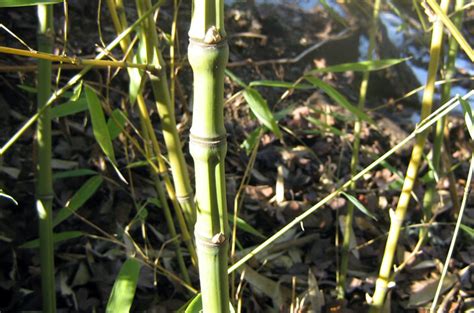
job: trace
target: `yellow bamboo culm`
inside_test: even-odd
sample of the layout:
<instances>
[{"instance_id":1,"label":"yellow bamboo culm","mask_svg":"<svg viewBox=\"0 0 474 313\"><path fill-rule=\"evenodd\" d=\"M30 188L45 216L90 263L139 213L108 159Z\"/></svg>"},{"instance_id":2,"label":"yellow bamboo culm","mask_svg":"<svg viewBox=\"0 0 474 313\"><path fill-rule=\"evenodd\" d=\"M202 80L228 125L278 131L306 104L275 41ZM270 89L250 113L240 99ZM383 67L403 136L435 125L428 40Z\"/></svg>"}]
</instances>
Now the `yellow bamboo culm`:
<instances>
[{"instance_id":1,"label":"yellow bamboo culm","mask_svg":"<svg viewBox=\"0 0 474 313\"><path fill-rule=\"evenodd\" d=\"M424 144L428 133L425 131L417 136L408 167L400 196L395 212L391 216L391 224L379 273L374 294L372 300L370 311L372 313L381 312L383 307L388 289L389 282L392 280L391 275L394 257L402 224L405 217L422 158ZM421 120L425 119L431 112L435 87L436 75L438 69L441 51L443 35L443 24L439 19L434 23L430 51L431 58L428 69L428 76L425 90L423 96L422 101ZM450 0L441 0L441 8L446 14Z\"/></svg>"}]
</instances>

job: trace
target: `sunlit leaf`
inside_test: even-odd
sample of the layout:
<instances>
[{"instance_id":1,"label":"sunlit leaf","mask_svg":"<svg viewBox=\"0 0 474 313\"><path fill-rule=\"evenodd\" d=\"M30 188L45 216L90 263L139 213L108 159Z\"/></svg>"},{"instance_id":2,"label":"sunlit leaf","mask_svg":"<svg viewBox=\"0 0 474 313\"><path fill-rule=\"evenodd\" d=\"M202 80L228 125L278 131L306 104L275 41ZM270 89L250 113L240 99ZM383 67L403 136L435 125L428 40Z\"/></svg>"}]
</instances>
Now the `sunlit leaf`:
<instances>
[{"instance_id":1,"label":"sunlit leaf","mask_svg":"<svg viewBox=\"0 0 474 313\"><path fill-rule=\"evenodd\" d=\"M245 150L248 156L257 143L259 138L259 134L262 128L260 127L258 127L250 133L248 137L244 140L240 146L241 148L245 149Z\"/></svg>"},{"instance_id":2,"label":"sunlit leaf","mask_svg":"<svg viewBox=\"0 0 474 313\"><path fill-rule=\"evenodd\" d=\"M262 239L266 239L266 237L256 229L252 226L246 222L246 221L239 217L237 217L237 228L248 233L253 235ZM228 214L230 223L234 223L234 218L232 214Z\"/></svg>"},{"instance_id":3,"label":"sunlit leaf","mask_svg":"<svg viewBox=\"0 0 474 313\"><path fill-rule=\"evenodd\" d=\"M342 131L319 120L309 116L307 117L305 117L310 123L318 127L326 132L332 133L333 134L337 136L342 136L345 134Z\"/></svg>"},{"instance_id":4,"label":"sunlit leaf","mask_svg":"<svg viewBox=\"0 0 474 313\"><path fill-rule=\"evenodd\" d=\"M6 198L7 199L14 203L16 205L18 205L18 202L11 196L5 193L4 193L2 189L0 189L0 197Z\"/></svg>"},{"instance_id":5,"label":"sunlit leaf","mask_svg":"<svg viewBox=\"0 0 474 313\"><path fill-rule=\"evenodd\" d=\"M364 214L372 219L377 221L377 218L361 203L354 197L351 195L344 192L341 193L360 211Z\"/></svg>"},{"instance_id":6,"label":"sunlit leaf","mask_svg":"<svg viewBox=\"0 0 474 313\"><path fill-rule=\"evenodd\" d=\"M31 6L41 4L52 4L61 3L64 1L62 0L0 0L0 7L12 7Z\"/></svg>"},{"instance_id":7,"label":"sunlit leaf","mask_svg":"<svg viewBox=\"0 0 474 313\"><path fill-rule=\"evenodd\" d=\"M357 71L361 72L368 71L376 71L388 68L403 62L410 58L402 58L400 59L391 59L379 60L365 61L350 63L345 63L337 65L321 68L314 69L309 73L329 73L327 72L333 73L351 71Z\"/></svg>"},{"instance_id":8,"label":"sunlit leaf","mask_svg":"<svg viewBox=\"0 0 474 313\"><path fill-rule=\"evenodd\" d=\"M56 215L53 220L53 227L57 225L66 219L81 207L86 201L92 197L101 185L103 181L102 176L99 175L92 177L84 183L81 187L72 197L64 208L60 209Z\"/></svg>"},{"instance_id":9,"label":"sunlit leaf","mask_svg":"<svg viewBox=\"0 0 474 313\"><path fill-rule=\"evenodd\" d=\"M115 281L107 304L106 311L108 313L126 313L130 312L134 297L140 271L141 267L141 263L133 258L128 258L123 264L119 273Z\"/></svg>"},{"instance_id":10,"label":"sunlit leaf","mask_svg":"<svg viewBox=\"0 0 474 313\"><path fill-rule=\"evenodd\" d=\"M317 87L321 89L332 99L338 104L345 108L347 110L352 113L360 119L365 121L371 124L375 124L373 120L365 113L356 107L351 104L346 98L333 87L319 79L314 77L308 76L305 78L312 84Z\"/></svg>"},{"instance_id":11,"label":"sunlit leaf","mask_svg":"<svg viewBox=\"0 0 474 313\"><path fill-rule=\"evenodd\" d=\"M64 231L66 232L54 233L53 234L53 243L56 244L60 243L60 242L72 239L78 238L86 234L80 231ZM29 241L19 246L19 248L28 249L39 248L40 243L38 238L33 240Z\"/></svg>"},{"instance_id":12,"label":"sunlit leaf","mask_svg":"<svg viewBox=\"0 0 474 313\"><path fill-rule=\"evenodd\" d=\"M299 84L296 84L292 82L281 81L271 80L260 80L258 81L253 81L249 83L249 87L263 86L264 87L284 88L289 89L308 89L313 88L311 85L298 83Z\"/></svg>"},{"instance_id":13,"label":"sunlit leaf","mask_svg":"<svg viewBox=\"0 0 474 313\"><path fill-rule=\"evenodd\" d=\"M459 96L459 100L462 106L464 116L465 120L466 126L470 135L471 139L474 140L474 133L473 116L472 112L471 107L468 101L465 100L460 97Z\"/></svg>"},{"instance_id":14,"label":"sunlit leaf","mask_svg":"<svg viewBox=\"0 0 474 313\"><path fill-rule=\"evenodd\" d=\"M460 224L460 229L461 229L465 232L471 237L474 238L474 228L472 228L464 224Z\"/></svg>"},{"instance_id":15,"label":"sunlit leaf","mask_svg":"<svg viewBox=\"0 0 474 313\"><path fill-rule=\"evenodd\" d=\"M268 128L279 138L281 138L281 134L280 130L272 113L270 110L266 101L261 95L258 91L249 87L245 89L243 94L245 99L249 105L252 111L260 122Z\"/></svg>"},{"instance_id":16,"label":"sunlit leaf","mask_svg":"<svg viewBox=\"0 0 474 313\"><path fill-rule=\"evenodd\" d=\"M86 85L85 90L87 101L90 113L94 136L97 142L103 151L109 158L114 164L116 164L114 151L111 139L100 100L93 89Z\"/></svg>"}]
</instances>

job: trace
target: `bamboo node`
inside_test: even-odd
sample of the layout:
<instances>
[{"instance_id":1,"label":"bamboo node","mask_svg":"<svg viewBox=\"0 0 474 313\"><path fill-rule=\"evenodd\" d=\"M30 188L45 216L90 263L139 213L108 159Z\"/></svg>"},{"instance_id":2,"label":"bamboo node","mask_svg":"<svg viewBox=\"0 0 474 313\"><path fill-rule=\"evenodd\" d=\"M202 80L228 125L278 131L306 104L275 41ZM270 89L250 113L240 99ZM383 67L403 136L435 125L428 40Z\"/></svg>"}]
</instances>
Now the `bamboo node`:
<instances>
[{"instance_id":1,"label":"bamboo node","mask_svg":"<svg viewBox=\"0 0 474 313\"><path fill-rule=\"evenodd\" d=\"M215 244L222 244L225 240L225 235L221 232L213 236L214 237L210 240Z\"/></svg>"},{"instance_id":2,"label":"bamboo node","mask_svg":"<svg viewBox=\"0 0 474 313\"><path fill-rule=\"evenodd\" d=\"M209 44L215 44L219 43L223 39L216 26L211 26L206 32L204 39L204 43Z\"/></svg>"},{"instance_id":3,"label":"bamboo node","mask_svg":"<svg viewBox=\"0 0 474 313\"><path fill-rule=\"evenodd\" d=\"M196 144L207 147L216 147L222 144L225 144L227 140L226 141L227 135L225 134L220 136L207 138L201 137L191 134L190 135L190 142Z\"/></svg>"}]
</instances>

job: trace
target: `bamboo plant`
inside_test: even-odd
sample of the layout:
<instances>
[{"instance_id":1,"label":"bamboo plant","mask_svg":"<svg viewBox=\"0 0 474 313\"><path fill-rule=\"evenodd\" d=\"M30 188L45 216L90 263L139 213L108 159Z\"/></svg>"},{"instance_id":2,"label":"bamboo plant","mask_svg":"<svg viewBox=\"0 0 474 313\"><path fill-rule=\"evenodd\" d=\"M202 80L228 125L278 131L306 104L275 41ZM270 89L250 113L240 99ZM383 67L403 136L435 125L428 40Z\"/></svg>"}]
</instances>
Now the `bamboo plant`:
<instances>
[{"instance_id":1,"label":"bamboo plant","mask_svg":"<svg viewBox=\"0 0 474 313\"><path fill-rule=\"evenodd\" d=\"M181 214L180 208L175 196L174 190L169 177L166 166L161 156L161 151L149 116L144 97L142 92L138 91L136 97L136 103L137 103L142 135L145 140L145 152L149 160L155 157L158 161L157 166L149 166L157 193L163 206L165 217L170 234L174 239L177 235L177 232L165 194L160 177L162 175L174 208L177 214L183 239L186 243L193 260L196 258L193 245L184 218ZM115 30L119 35L126 27L126 18L122 0L107 0L107 4L110 12ZM178 241L172 241L174 242L178 265L185 281L189 283L190 279ZM121 48L128 61L132 62L132 55L128 53L131 42L130 37L126 36L120 43ZM137 78L132 70L128 68L130 80ZM154 169L159 169L160 173Z\"/></svg>"},{"instance_id":2,"label":"bamboo plant","mask_svg":"<svg viewBox=\"0 0 474 313\"><path fill-rule=\"evenodd\" d=\"M43 312L56 312L55 278L54 273L54 251L52 217L53 189L51 159L52 154L51 123L51 116L49 108L46 108L38 120L36 134L37 142L36 187L36 207L39 218L40 255L41 277L41 284L43 307ZM41 4L37 7L39 24L37 37L39 51L51 53L54 41L53 12L52 5ZM51 94L51 61L45 60L38 60L38 87L37 100L38 110L41 111L46 104Z\"/></svg>"},{"instance_id":3,"label":"bamboo plant","mask_svg":"<svg viewBox=\"0 0 474 313\"><path fill-rule=\"evenodd\" d=\"M188 58L193 71L194 85L193 100L193 114L190 141L190 151L195 163L197 220L195 230L203 308L203 312L214 313L224 313L229 312L229 297L227 269L228 265L228 245L230 233L227 220L226 195L224 161L226 153L226 131L224 126L223 101L224 71L228 57L228 47L224 25L224 0L194 0L192 17L189 33L190 41L188 49Z\"/></svg>"},{"instance_id":4,"label":"bamboo plant","mask_svg":"<svg viewBox=\"0 0 474 313\"><path fill-rule=\"evenodd\" d=\"M354 204L349 201L345 218L343 237L343 241L341 253L341 259L340 272L338 276L337 289L337 297L340 299L344 299L349 257L349 247L351 239L354 209ZM374 4L373 15L369 31L369 45L367 53L368 62L373 60L375 47L379 13L381 0L376 0ZM351 163L351 175L353 176L357 174L357 170L359 163L360 139L360 135L363 124L363 121L358 117L354 125L354 139ZM369 71L365 71L362 77L362 81L360 87L360 92L358 104L358 108L363 111L365 105L370 73ZM355 189L355 183L353 183L350 189Z\"/></svg>"},{"instance_id":5,"label":"bamboo plant","mask_svg":"<svg viewBox=\"0 0 474 313\"><path fill-rule=\"evenodd\" d=\"M387 292L389 283L392 279L391 272L395 253L401 228L405 217L422 158L423 150L428 133L425 131L417 136L405 177L400 196L395 212L392 214L390 227L383 257L381 264L374 294L372 300L370 312L379 312L382 310ZM421 119L425 119L430 113L432 108L436 77L438 69L440 57L443 35L443 25L440 20L435 20L433 27L430 51L430 60L428 68L428 76L426 85L422 100ZM444 12L446 12L449 4L449 0L441 0L441 6Z\"/></svg>"}]
</instances>

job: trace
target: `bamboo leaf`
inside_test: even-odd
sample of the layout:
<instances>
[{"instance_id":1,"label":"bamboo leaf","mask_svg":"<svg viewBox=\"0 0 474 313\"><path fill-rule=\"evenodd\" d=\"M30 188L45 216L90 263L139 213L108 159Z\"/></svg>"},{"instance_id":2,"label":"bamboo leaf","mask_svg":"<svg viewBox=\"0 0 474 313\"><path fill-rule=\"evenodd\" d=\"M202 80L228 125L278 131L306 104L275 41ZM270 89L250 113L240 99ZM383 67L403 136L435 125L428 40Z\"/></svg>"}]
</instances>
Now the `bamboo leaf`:
<instances>
[{"instance_id":1,"label":"bamboo leaf","mask_svg":"<svg viewBox=\"0 0 474 313\"><path fill-rule=\"evenodd\" d=\"M0 189L0 197L6 198L7 199L14 203L16 205L18 205L18 202L11 196L5 193L4 193L2 189Z\"/></svg>"},{"instance_id":2,"label":"bamboo leaf","mask_svg":"<svg viewBox=\"0 0 474 313\"><path fill-rule=\"evenodd\" d=\"M350 103L345 96L340 93L333 87L319 79L309 76L304 77L312 84L317 87L321 89L332 99L338 104L345 108L347 110L355 115L362 120L374 125L375 123L368 115L356 107L351 104Z\"/></svg>"},{"instance_id":3,"label":"bamboo leaf","mask_svg":"<svg viewBox=\"0 0 474 313\"><path fill-rule=\"evenodd\" d=\"M266 87L284 88L289 89L308 89L313 88L311 85L298 83L298 84L291 82L272 80L260 80L258 81L253 81L249 83L249 87L263 86Z\"/></svg>"},{"instance_id":4,"label":"bamboo leaf","mask_svg":"<svg viewBox=\"0 0 474 313\"><path fill-rule=\"evenodd\" d=\"M266 239L266 237L256 229L252 226L246 222L246 221L239 217L237 217L237 226L239 229L262 239ZM234 223L234 218L232 214L230 214L228 215L230 223Z\"/></svg>"},{"instance_id":5,"label":"bamboo leaf","mask_svg":"<svg viewBox=\"0 0 474 313\"><path fill-rule=\"evenodd\" d=\"M103 181L102 176L98 175L93 177L92 177L84 183L81 187L72 197L68 202L64 208L60 209L56 215L53 220L53 227L57 226L60 223L66 219L76 211L90 198L94 195L97 190L101 185Z\"/></svg>"},{"instance_id":6,"label":"bamboo leaf","mask_svg":"<svg viewBox=\"0 0 474 313\"><path fill-rule=\"evenodd\" d=\"M145 72L135 68L128 68L128 72L130 80L129 87L129 99L132 106L136 101L138 94L142 91L144 83ZM142 46L144 45L140 42L138 53L134 55L133 60L134 63L142 63L143 57L139 56L145 53L146 56L146 50L145 52Z\"/></svg>"},{"instance_id":7,"label":"bamboo leaf","mask_svg":"<svg viewBox=\"0 0 474 313\"><path fill-rule=\"evenodd\" d=\"M123 264L119 273L114 283L107 305L106 312L109 313L129 313L132 305L138 280L139 275L141 267L141 263L133 258L128 258Z\"/></svg>"},{"instance_id":8,"label":"bamboo leaf","mask_svg":"<svg viewBox=\"0 0 474 313\"><path fill-rule=\"evenodd\" d=\"M471 137L471 139L473 139L474 141L474 133L473 116L472 112L471 107L468 101L465 100L460 97L459 96L459 100L462 106L463 111L465 120L466 126Z\"/></svg>"},{"instance_id":9,"label":"bamboo leaf","mask_svg":"<svg viewBox=\"0 0 474 313\"><path fill-rule=\"evenodd\" d=\"M62 0L0 0L0 7L15 7L28 6L32 6L42 4L52 4L61 3L64 1Z\"/></svg>"},{"instance_id":10,"label":"bamboo leaf","mask_svg":"<svg viewBox=\"0 0 474 313\"><path fill-rule=\"evenodd\" d=\"M184 311L186 313L198 313L202 312L202 297L201 292L194 297Z\"/></svg>"},{"instance_id":11,"label":"bamboo leaf","mask_svg":"<svg viewBox=\"0 0 474 313\"><path fill-rule=\"evenodd\" d=\"M247 155L249 155L257 143L260 137L259 135L262 128L260 127L258 127L250 133L248 137L244 140L240 146L241 148L245 149Z\"/></svg>"},{"instance_id":12,"label":"bamboo leaf","mask_svg":"<svg viewBox=\"0 0 474 313\"><path fill-rule=\"evenodd\" d=\"M323 122L319 120L309 116L307 117L305 117L310 123L320 128L326 132L329 132L337 136L343 136L344 134L344 132Z\"/></svg>"},{"instance_id":13,"label":"bamboo leaf","mask_svg":"<svg viewBox=\"0 0 474 313\"><path fill-rule=\"evenodd\" d=\"M472 228L466 225L462 224L459 225L462 230L467 233L470 237L474 238L474 228Z\"/></svg>"},{"instance_id":14,"label":"bamboo leaf","mask_svg":"<svg viewBox=\"0 0 474 313\"><path fill-rule=\"evenodd\" d=\"M244 88L248 87L243 81L232 72L230 70L226 69L225 70L225 74L235 82L239 85Z\"/></svg>"},{"instance_id":15,"label":"bamboo leaf","mask_svg":"<svg viewBox=\"0 0 474 313\"><path fill-rule=\"evenodd\" d=\"M88 110L88 104L87 99L83 96L76 100L72 100L53 107L51 110L51 118L59 118L71 115Z\"/></svg>"},{"instance_id":16,"label":"bamboo leaf","mask_svg":"<svg viewBox=\"0 0 474 313\"><path fill-rule=\"evenodd\" d=\"M127 121L127 118L123 112L119 109L115 109L112 113L110 118L108 119L107 126L110 134L111 140L113 140L118 137L118 135L122 132Z\"/></svg>"},{"instance_id":17,"label":"bamboo leaf","mask_svg":"<svg viewBox=\"0 0 474 313\"><path fill-rule=\"evenodd\" d=\"M349 201L353 203L356 208L369 217L374 220L377 221L377 219L370 211L366 209L364 205L357 200L356 198L351 195L344 192L341 192Z\"/></svg>"},{"instance_id":18,"label":"bamboo leaf","mask_svg":"<svg viewBox=\"0 0 474 313\"><path fill-rule=\"evenodd\" d=\"M89 169L74 169L76 170L71 170L58 172L53 174L53 180L68 178L86 176L95 175L99 174L97 172Z\"/></svg>"},{"instance_id":19,"label":"bamboo leaf","mask_svg":"<svg viewBox=\"0 0 474 313\"><path fill-rule=\"evenodd\" d=\"M94 136L95 136L96 140L103 151L115 166L116 163L115 156L111 139L105 119L105 116L99 99L94 90L90 87L86 85L85 90L87 101L90 113Z\"/></svg>"},{"instance_id":20,"label":"bamboo leaf","mask_svg":"<svg viewBox=\"0 0 474 313\"><path fill-rule=\"evenodd\" d=\"M406 61L411 58L401 58L399 59L391 59L379 60L365 61L350 63L345 63L337 65L327 67L323 68L318 68L310 71L311 74L316 73L334 73L350 71L359 72L371 71L375 71L382 70Z\"/></svg>"},{"instance_id":21,"label":"bamboo leaf","mask_svg":"<svg viewBox=\"0 0 474 313\"><path fill-rule=\"evenodd\" d=\"M60 242L72 239L78 238L86 234L80 231L64 231L66 232L54 233L53 234L53 243L56 244L60 243ZM35 239L30 241L26 242L19 246L19 248L28 249L39 248L40 242L39 244L39 239Z\"/></svg>"},{"instance_id":22,"label":"bamboo leaf","mask_svg":"<svg viewBox=\"0 0 474 313\"><path fill-rule=\"evenodd\" d=\"M249 105L252 111L260 122L268 128L279 138L282 136L275 119L271 111L270 110L266 101L261 95L258 91L249 87L245 89L243 94L245 99Z\"/></svg>"}]
</instances>

